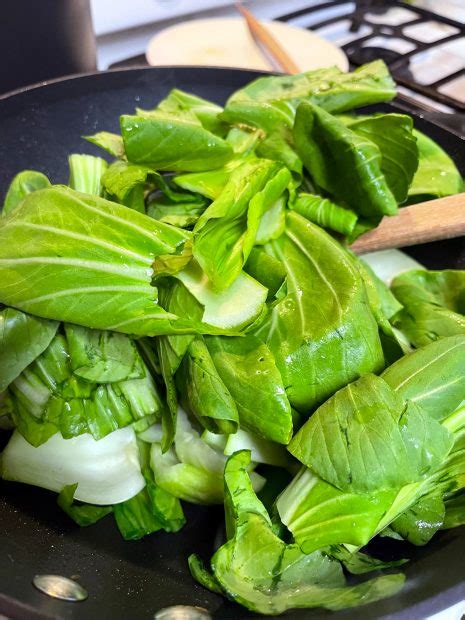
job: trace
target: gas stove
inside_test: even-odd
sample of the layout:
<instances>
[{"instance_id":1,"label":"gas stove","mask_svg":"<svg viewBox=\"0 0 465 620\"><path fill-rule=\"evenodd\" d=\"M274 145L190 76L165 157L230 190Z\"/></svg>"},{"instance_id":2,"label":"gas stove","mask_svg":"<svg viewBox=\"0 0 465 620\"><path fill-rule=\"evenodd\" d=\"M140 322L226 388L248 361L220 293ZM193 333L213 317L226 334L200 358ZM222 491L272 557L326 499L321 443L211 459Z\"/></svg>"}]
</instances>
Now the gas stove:
<instances>
[{"instance_id":1,"label":"gas stove","mask_svg":"<svg viewBox=\"0 0 465 620\"><path fill-rule=\"evenodd\" d=\"M422 7L401 1L360 0L349 2L338 0L319 2L310 0L308 7L285 14L272 17L277 20L312 30L344 49L353 68L377 58L384 59L399 87L398 106L406 111L414 111L465 138L465 22L446 15L440 15L424 7L428 3L422 0ZM113 67L146 65L145 56L141 55L114 64ZM465 9L458 8L454 16ZM453 2L445 0L444 6Z\"/></svg>"},{"instance_id":2,"label":"gas stove","mask_svg":"<svg viewBox=\"0 0 465 620\"><path fill-rule=\"evenodd\" d=\"M448 110L465 111L465 24L421 7L397 1L379 3L372 0L361 0L357 2L331 1L317 4L308 8L282 16L277 19L294 25L311 29L342 48L353 65L359 65L378 58L384 59L397 83L435 102L446 105Z\"/></svg>"}]
</instances>

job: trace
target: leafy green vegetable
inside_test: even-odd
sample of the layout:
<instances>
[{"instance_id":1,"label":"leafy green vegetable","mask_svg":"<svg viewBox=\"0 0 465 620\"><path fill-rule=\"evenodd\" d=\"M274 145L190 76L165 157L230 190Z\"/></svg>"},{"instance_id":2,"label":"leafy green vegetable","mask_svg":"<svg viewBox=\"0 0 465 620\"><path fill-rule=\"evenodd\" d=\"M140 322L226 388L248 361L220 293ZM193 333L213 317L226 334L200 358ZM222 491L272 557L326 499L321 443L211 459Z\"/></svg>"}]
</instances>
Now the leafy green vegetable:
<instances>
[{"instance_id":1,"label":"leafy green vegetable","mask_svg":"<svg viewBox=\"0 0 465 620\"><path fill-rule=\"evenodd\" d=\"M381 114L352 122L349 126L352 131L376 144L381 154L380 168L392 193L399 204L406 201L411 183L418 166L419 155L416 138L413 132L413 121L411 117L403 114Z\"/></svg>"},{"instance_id":2,"label":"leafy green vegetable","mask_svg":"<svg viewBox=\"0 0 465 620\"><path fill-rule=\"evenodd\" d=\"M361 552L352 552L341 544L340 546L331 546L328 550L328 554L341 562L346 570L352 574L357 575L364 574L376 570L392 568L400 566L409 561L404 559L387 562L383 561Z\"/></svg>"},{"instance_id":3,"label":"leafy green vegetable","mask_svg":"<svg viewBox=\"0 0 465 620\"><path fill-rule=\"evenodd\" d=\"M304 466L298 474L277 500L277 508L281 520L291 532L296 542L306 554L330 545L346 544L361 547L366 545L380 528L380 522L394 504L398 493L394 489L377 490L372 493L360 494L340 490L320 478Z\"/></svg>"},{"instance_id":4,"label":"leafy green vegetable","mask_svg":"<svg viewBox=\"0 0 465 620\"><path fill-rule=\"evenodd\" d=\"M181 502L225 505L225 535L207 567L195 554L189 557L190 572L203 586L255 612L272 615L294 608L342 609L377 601L400 590L404 575L391 574L364 581L346 577L399 566L407 560L382 561L361 549L377 535L424 546L439 530L465 524L465 293L462 271L428 271L400 250L371 253L361 260L350 251L351 242L406 202L459 192L463 182L452 160L437 144L413 128L412 118L402 114L343 114L362 105L391 100L396 88L383 61L375 61L347 74L336 68L260 78L233 94L224 107L174 88L156 107L120 117L121 135L103 131L85 139L111 153L113 163L92 155L71 154L69 186L53 186L41 172L23 171L12 180L0 220L0 430L13 431L0 458L0 477L59 491L58 504L81 526L90 525L111 512L124 539L136 540L157 531L176 532L186 523Z\"/></svg>"},{"instance_id":5,"label":"leafy green vegetable","mask_svg":"<svg viewBox=\"0 0 465 620\"><path fill-rule=\"evenodd\" d=\"M119 531L125 540L137 540L147 535L162 529L161 525L153 513L149 493L144 489L137 494L137 495L126 501L115 505L113 508L114 515Z\"/></svg>"},{"instance_id":6,"label":"leafy green vegetable","mask_svg":"<svg viewBox=\"0 0 465 620\"><path fill-rule=\"evenodd\" d=\"M434 342L403 357L385 370L381 377L405 400L410 400L418 404L431 416L436 419L441 420L454 411L464 399L464 391L463 378L465 371L465 336L451 336Z\"/></svg>"},{"instance_id":7,"label":"leafy green vegetable","mask_svg":"<svg viewBox=\"0 0 465 620\"><path fill-rule=\"evenodd\" d=\"M200 327L191 325L166 312L156 303L157 291L151 284L151 264L156 256L177 253L189 237L189 233L161 223L112 202L59 187L32 193L25 199L21 209L2 219L0 227L0 300L4 303L46 318L58 319L99 329L108 329L141 335L194 331Z\"/></svg>"},{"instance_id":8,"label":"leafy green vegetable","mask_svg":"<svg viewBox=\"0 0 465 620\"><path fill-rule=\"evenodd\" d=\"M216 289L227 289L239 275L255 242L261 220L265 213L277 200L285 190L290 180L290 172L280 164L267 160L255 158L247 161L233 171L227 184L217 200L212 203L198 220L194 230L194 256Z\"/></svg>"},{"instance_id":9,"label":"leafy green vegetable","mask_svg":"<svg viewBox=\"0 0 465 620\"><path fill-rule=\"evenodd\" d=\"M246 126L263 132L264 137L257 146L257 152L259 156L282 162L293 172L300 176L302 172L302 164L293 147L292 130L295 112L293 108L284 101L273 101L269 102L240 100L230 100L220 118L229 123L241 127Z\"/></svg>"},{"instance_id":10,"label":"leafy green vegetable","mask_svg":"<svg viewBox=\"0 0 465 620\"><path fill-rule=\"evenodd\" d=\"M68 184L70 188L81 192L100 196L102 192L102 176L105 172L108 166L107 162L101 158L83 154L73 154L68 157L70 172L70 176Z\"/></svg>"},{"instance_id":11,"label":"leafy green vegetable","mask_svg":"<svg viewBox=\"0 0 465 620\"><path fill-rule=\"evenodd\" d=\"M123 140L120 135L105 131L101 131L91 136L84 136L85 140L96 145L105 150L111 155L116 158L125 158L125 154Z\"/></svg>"},{"instance_id":12,"label":"leafy green vegetable","mask_svg":"<svg viewBox=\"0 0 465 620\"><path fill-rule=\"evenodd\" d=\"M409 342L403 333L392 326L391 321L402 307L385 283L377 277L368 264L361 260L355 259L365 285L370 306L378 324L380 337L386 362L390 364L394 362L405 354L411 351L411 347Z\"/></svg>"},{"instance_id":13,"label":"leafy green vegetable","mask_svg":"<svg viewBox=\"0 0 465 620\"><path fill-rule=\"evenodd\" d=\"M13 211L16 206L20 204L27 195L33 192L41 189L45 189L51 186L49 179L41 172L29 170L24 170L16 175L10 184L3 204L2 215L6 216Z\"/></svg>"},{"instance_id":14,"label":"leafy green vegetable","mask_svg":"<svg viewBox=\"0 0 465 620\"><path fill-rule=\"evenodd\" d=\"M0 393L0 430L10 430L14 428L14 426L11 417L13 413L13 408L10 396L7 390Z\"/></svg>"},{"instance_id":15,"label":"leafy green vegetable","mask_svg":"<svg viewBox=\"0 0 465 620\"><path fill-rule=\"evenodd\" d=\"M221 379L211 357L207 347L201 338L197 338L191 342L177 376L177 383L183 396L184 407L195 415L204 428L212 432L228 434L237 432L239 421L239 417L236 405L230 393Z\"/></svg>"},{"instance_id":16,"label":"leafy green vegetable","mask_svg":"<svg viewBox=\"0 0 465 620\"><path fill-rule=\"evenodd\" d=\"M92 525L107 515L113 512L113 508L110 506L99 506L88 504L80 504L74 503L74 495L78 485L76 484L72 484L64 487L59 494L57 500L59 507L81 527Z\"/></svg>"},{"instance_id":17,"label":"leafy green vegetable","mask_svg":"<svg viewBox=\"0 0 465 620\"><path fill-rule=\"evenodd\" d=\"M329 112L336 113L341 112L365 105L389 101L396 95L395 85L384 62L378 59L361 67L350 73L346 73L335 67L320 69L289 76L273 76L259 78L233 94L228 101L226 109L231 102L246 101L286 101L295 107L303 100L309 100L319 105Z\"/></svg>"},{"instance_id":18,"label":"leafy green vegetable","mask_svg":"<svg viewBox=\"0 0 465 620\"><path fill-rule=\"evenodd\" d=\"M254 247L251 252L244 267L246 272L268 289L268 298L274 297L285 281L286 275L286 271L282 262L269 254L263 248Z\"/></svg>"},{"instance_id":19,"label":"leafy green vegetable","mask_svg":"<svg viewBox=\"0 0 465 620\"><path fill-rule=\"evenodd\" d=\"M31 363L46 349L55 335L58 327L58 323L31 316L13 308L3 307L0 311L0 393Z\"/></svg>"},{"instance_id":20,"label":"leafy green vegetable","mask_svg":"<svg viewBox=\"0 0 465 620\"><path fill-rule=\"evenodd\" d=\"M297 151L316 184L338 200L343 201L354 211L370 220L376 220L384 215L394 215L397 211L397 202L382 171L382 155L378 145L364 135L351 130L326 111L308 102L300 103L297 110L294 128L294 139Z\"/></svg>"},{"instance_id":21,"label":"leafy green vegetable","mask_svg":"<svg viewBox=\"0 0 465 620\"><path fill-rule=\"evenodd\" d=\"M193 465L179 460L173 448L162 454L160 443L153 443L151 450L151 460L156 483L162 488L178 498L189 502L208 505L213 504L221 504L223 500L223 493L222 476L217 471L213 472L207 468Z\"/></svg>"},{"instance_id":22,"label":"leafy green vegetable","mask_svg":"<svg viewBox=\"0 0 465 620\"><path fill-rule=\"evenodd\" d=\"M391 457L384 452L396 443L389 437L385 447L377 446L381 462L374 464L378 454L371 449L362 452L371 473L362 483L356 478L359 464L365 468L365 463L354 458L360 446L356 441L350 425L346 424L333 436L330 403L341 399L340 395L346 394L346 407L355 411L354 421L366 418L370 415L366 407L357 407L363 394L354 402L346 387L321 407L319 411L326 411L325 423L320 425L326 431L314 456L309 445L297 440L311 465L329 480L324 480L311 470L304 467L276 502L280 517L304 551L308 553L327 545L341 544L363 546L374 536L390 525L411 540L419 545L441 525L438 504L432 506L425 499L433 494L443 498L459 491L465 484L465 463L464 459L465 415L463 407L454 412L456 399L462 402L465 392L462 381L461 395L456 384L440 386L448 417L443 421L441 430L431 434L437 415L434 406L439 394L433 380L438 368L457 362L458 337L440 340L403 358L384 373L385 380L406 401L405 413L416 403L423 406L423 423L412 429L411 457L414 465L423 459L432 466L422 471L417 468L417 481L398 486L412 465L403 464L397 471L397 487L384 488L386 473L392 458L403 459L406 452L394 450ZM373 434L373 438L381 443L386 421L378 416L375 405L373 421L363 428L363 433ZM300 432L308 435L316 413ZM434 453L428 455L428 445L435 444ZM330 481L344 486L345 490L337 489ZM375 479L379 483L374 489L371 484ZM353 492L353 488L360 488L363 492ZM315 450L315 437L310 437ZM347 463L351 468L348 476ZM408 431L407 426L400 431Z\"/></svg>"},{"instance_id":23,"label":"leafy green vegetable","mask_svg":"<svg viewBox=\"0 0 465 620\"><path fill-rule=\"evenodd\" d=\"M398 301L387 285L378 277L371 267L369 262L364 261L362 257L362 260L358 260L357 263L360 269L369 294L369 288L374 288L374 292L376 296L376 300L373 304L377 306L375 313L377 312L381 313L387 320L391 320L402 308L402 304Z\"/></svg>"},{"instance_id":24,"label":"leafy green vegetable","mask_svg":"<svg viewBox=\"0 0 465 620\"><path fill-rule=\"evenodd\" d=\"M232 148L226 141L207 130L203 128L201 124L178 116L161 112L153 112L145 116L136 116L124 115L120 117L121 130L126 155L129 161L133 163L150 165L158 170L181 171L195 171L208 170L221 167L233 156Z\"/></svg>"},{"instance_id":25,"label":"leafy green vegetable","mask_svg":"<svg viewBox=\"0 0 465 620\"><path fill-rule=\"evenodd\" d=\"M219 594L223 594L221 587L214 577L205 567L201 559L197 555L193 554L188 557L188 564L192 577L201 585L211 591Z\"/></svg>"},{"instance_id":26,"label":"leafy green vegetable","mask_svg":"<svg viewBox=\"0 0 465 620\"><path fill-rule=\"evenodd\" d=\"M162 529L168 532L176 532L184 526L185 520L181 505L178 499L157 485L154 480L153 474L150 468L150 450L148 446L139 444L139 449L146 486L137 495L126 501L112 506L117 525L123 537L127 540L136 540Z\"/></svg>"},{"instance_id":27,"label":"leafy green vegetable","mask_svg":"<svg viewBox=\"0 0 465 620\"><path fill-rule=\"evenodd\" d=\"M163 176L148 166L142 165L132 164L125 161L116 161L109 166L102 178L102 183L107 193L113 196L121 203L130 206L131 197L137 189L141 189L142 193L151 189L158 189L170 204L174 204L195 203L197 206L204 203L191 193L181 192L173 190ZM144 208L141 212L145 212Z\"/></svg>"},{"instance_id":28,"label":"leafy green vegetable","mask_svg":"<svg viewBox=\"0 0 465 620\"><path fill-rule=\"evenodd\" d=\"M338 205L326 198L316 195L305 193L299 193L294 201L289 204L290 208L312 222L320 226L340 233L344 235L349 235L354 229L357 219L357 215L351 210Z\"/></svg>"},{"instance_id":29,"label":"leafy green vegetable","mask_svg":"<svg viewBox=\"0 0 465 620\"><path fill-rule=\"evenodd\" d=\"M464 298L465 290L465 272L449 270L439 271L425 271L411 271L396 277L392 284L392 291L404 307L396 318L395 324L403 331L414 346L420 347L440 338L460 334L465 334L465 309Z\"/></svg>"},{"instance_id":30,"label":"leafy green vegetable","mask_svg":"<svg viewBox=\"0 0 465 620\"><path fill-rule=\"evenodd\" d=\"M445 502L445 514L444 521L440 529L448 529L457 527L465 524L465 493L463 492L451 498Z\"/></svg>"},{"instance_id":31,"label":"leafy green vegetable","mask_svg":"<svg viewBox=\"0 0 465 620\"><path fill-rule=\"evenodd\" d=\"M172 89L166 98L159 103L156 109L162 112L181 117L196 118L201 124L207 130L217 134L224 134L225 130L225 126L217 116L222 112L222 107L200 97L183 91L179 89Z\"/></svg>"},{"instance_id":32,"label":"leafy green vegetable","mask_svg":"<svg viewBox=\"0 0 465 620\"><path fill-rule=\"evenodd\" d=\"M229 456L240 450L250 450L251 456L253 462L281 467L289 467L291 462L288 454L283 445L278 445L255 434L239 429L236 433L229 435L224 446L224 454Z\"/></svg>"},{"instance_id":33,"label":"leafy green vegetable","mask_svg":"<svg viewBox=\"0 0 465 620\"><path fill-rule=\"evenodd\" d=\"M286 200L284 196L281 196L263 215L260 221L256 235L255 242L256 245L265 245L271 240L279 238L285 230L286 208Z\"/></svg>"},{"instance_id":34,"label":"leafy green vegetable","mask_svg":"<svg viewBox=\"0 0 465 620\"><path fill-rule=\"evenodd\" d=\"M268 346L275 357L287 394L292 406L306 413L349 382L364 374L381 370L383 366L383 358L376 322L369 307L364 285L352 259L339 244L323 231L294 212L287 214L286 231L281 238L269 244L273 256L282 262L287 271L287 292L273 307L269 318L265 324L258 329L257 334Z\"/></svg>"},{"instance_id":35,"label":"leafy green vegetable","mask_svg":"<svg viewBox=\"0 0 465 620\"><path fill-rule=\"evenodd\" d=\"M449 432L413 402L406 402L382 379L373 375L367 375L340 390L318 409L299 431L289 445L289 450L293 455L322 479L343 491L358 493L373 493L380 489L398 488L418 481L439 467L452 447L452 438Z\"/></svg>"},{"instance_id":36,"label":"leafy green vegetable","mask_svg":"<svg viewBox=\"0 0 465 620\"><path fill-rule=\"evenodd\" d=\"M163 431L162 448L164 452L172 445L175 433L178 402L174 376L195 336L189 335L180 336L162 336L156 339L155 345L158 355L160 370L166 389L166 406L162 411L162 419ZM170 312L177 313L188 307L188 317L197 321L203 313L200 305L182 283L175 280L173 280L161 288L161 300L164 307Z\"/></svg>"},{"instance_id":37,"label":"leafy green vegetable","mask_svg":"<svg viewBox=\"0 0 465 620\"><path fill-rule=\"evenodd\" d=\"M191 261L187 267L176 274L176 278L182 282L192 295L204 308L202 320L208 324L223 330L238 330L252 324L263 312L267 294L266 288L244 272L240 272L232 284L227 288L221 291L215 290L213 284L195 261Z\"/></svg>"},{"instance_id":38,"label":"leafy green vegetable","mask_svg":"<svg viewBox=\"0 0 465 620\"><path fill-rule=\"evenodd\" d=\"M252 334L241 337L209 337L205 340L215 368L235 402L238 411L241 428L278 443L287 444L292 436L292 418L290 405L284 387L280 372L276 366L274 358L268 347Z\"/></svg>"},{"instance_id":39,"label":"leafy green vegetable","mask_svg":"<svg viewBox=\"0 0 465 620\"><path fill-rule=\"evenodd\" d=\"M108 351L114 357L111 361L104 350L104 342L111 342L111 337L97 333L85 334L78 328L70 327L66 330L71 336L71 348L62 334L57 334L49 346L10 386L12 400L17 409L13 415L19 431L32 445L39 445L59 430L66 439L89 431L98 440L116 429L126 426L147 416L160 416L162 404L152 378L137 351L130 342L122 344L124 336L115 335L119 345ZM129 347L133 359L126 360L132 365L124 367L124 360ZM95 349L96 338L101 349ZM83 352L82 347L87 348L87 358Z\"/></svg>"},{"instance_id":40,"label":"leafy green vegetable","mask_svg":"<svg viewBox=\"0 0 465 620\"><path fill-rule=\"evenodd\" d=\"M252 159L255 157L254 152L263 137L261 132L255 130L251 131L247 130L243 127L240 128L232 127L227 135L226 140L231 146L234 152L232 159L222 167L217 169L194 173L178 174L173 177L173 182L181 188L215 201L220 195L227 183L232 172L243 163L247 159Z\"/></svg>"},{"instance_id":41,"label":"leafy green vegetable","mask_svg":"<svg viewBox=\"0 0 465 620\"><path fill-rule=\"evenodd\" d=\"M215 580L230 597L253 611L273 615L291 608L323 607L334 609L371 602L398 592L403 582L403 575L384 576L358 585L347 586L339 563L319 552L308 555L303 553L297 545L285 543L273 533L267 510L254 494L247 472L250 456L248 452L242 451L229 458L225 470L225 491L226 527L228 540L214 555L211 562Z\"/></svg>"},{"instance_id":42,"label":"leafy green vegetable","mask_svg":"<svg viewBox=\"0 0 465 620\"><path fill-rule=\"evenodd\" d=\"M175 440L174 445L169 451L162 453L160 443L153 443L151 449L151 463L156 484L166 491L178 498L194 503L207 504L219 504L223 502L223 473L226 457L219 451L211 447L200 438L199 434L193 427L183 411L179 409L177 415ZM262 477L253 472L252 477L255 490L261 489L265 481Z\"/></svg>"},{"instance_id":43,"label":"leafy green vegetable","mask_svg":"<svg viewBox=\"0 0 465 620\"><path fill-rule=\"evenodd\" d=\"M192 228L195 224L200 216L205 210L207 204L204 200L199 198L198 202L187 202L185 203L173 202L163 197L156 196L149 199L147 206L147 215L161 222L182 228Z\"/></svg>"},{"instance_id":44,"label":"leafy green vegetable","mask_svg":"<svg viewBox=\"0 0 465 620\"><path fill-rule=\"evenodd\" d=\"M390 526L396 532L411 543L418 546L427 544L444 523L445 507L441 496L433 493L420 498L417 503L398 517Z\"/></svg>"},{"instance_id":45,"label":"leafy green vegetable","mask_svg":"<svg viewBox=\"0 0 465 620\"><path fill-rule=\"evenodd\" d=\"M416 137L419 151L419 164L418 169L409 188L409 197L414 198L433 196L440 197L455 194L461 191L463 186L463 180L452 159L438 144L418 130L414 130L414 136Z\"/></svg>"},{"instance_id":46,"label":"leafy green vegetable","mask_svg":"<svg viewBox=\"0 0 465 620\"><path fill-rule=\"evenodd\" d=\"M216 200L223 190L233 170L241 164L241 160L234 158L224 166L218 169L202 172L181 174L173 176L173 182L181 188L185 190L199 194L211 200Z\"/></svg>"},{"instance_id":47,"label":"leafy green vegetable","mask_svg":"<svg viewBox=\"0 0 465 620\"><path fill-rule=\"evenodd\" d=\"M138 378L142 378L146 373L135 345L127 336L113 332L87 329L77 325L66 324L65 328L69 351L71 368L74 374L92 382L105 383Z\"/></svg>"}]
</instances>

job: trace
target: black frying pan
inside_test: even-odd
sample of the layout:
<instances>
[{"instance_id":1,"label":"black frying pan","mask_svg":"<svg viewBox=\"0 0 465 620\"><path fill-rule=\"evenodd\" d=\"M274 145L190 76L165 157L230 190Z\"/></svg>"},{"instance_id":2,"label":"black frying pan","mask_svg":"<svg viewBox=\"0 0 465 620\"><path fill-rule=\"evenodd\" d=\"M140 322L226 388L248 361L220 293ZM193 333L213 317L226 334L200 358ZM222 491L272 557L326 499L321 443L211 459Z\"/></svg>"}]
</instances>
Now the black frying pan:
<instances>
[{"instance_id":1,"label":"black frying pan","mask_svg":"<svg viewBox=\"0 0 465 620\"><path fill-rule=\"evenodd\" d=\"M56 495L39 489L0 481L0 612L11 618L54 618L132 620L151 619L159 608L178 604L197 605L209 610L215 618L247 618L256 616L203 589L191 579L187 566L187 556L194 551L207 559L211 556L223 517L222 508L187 507L187 526L178 534L157 533L142 541L124 542L110 517L87 529L75 526L56 506ZM67 157L70 152L97 153L97 149L80 138L100 130L117 131L119 114L133 111L136 106L152 107L175 86L222 104L234 90L259 76L256 72L229 69L157 68L124 70L62 80L19 92L0 101L0 197L15 173L26 168L42 170L54 183L67 182ZM384 618L419 620L465 599L465 527L437 535L426 548L401 548L413 559L405 568L408 584L398 596L360 609L333 614L307 610L285 614L289 618L363 619ZM89 593L88 601L72 604L47 598L32 587L31 580L36 573L51 573L78 577ZM431 268L465 268L465 242L460 239L419 246L410 253ZM441 144L465 173L465 141L419 118L415 125ZM378 550L387 560L396 542L383 543Z\"/></svg>"}]
</instances>

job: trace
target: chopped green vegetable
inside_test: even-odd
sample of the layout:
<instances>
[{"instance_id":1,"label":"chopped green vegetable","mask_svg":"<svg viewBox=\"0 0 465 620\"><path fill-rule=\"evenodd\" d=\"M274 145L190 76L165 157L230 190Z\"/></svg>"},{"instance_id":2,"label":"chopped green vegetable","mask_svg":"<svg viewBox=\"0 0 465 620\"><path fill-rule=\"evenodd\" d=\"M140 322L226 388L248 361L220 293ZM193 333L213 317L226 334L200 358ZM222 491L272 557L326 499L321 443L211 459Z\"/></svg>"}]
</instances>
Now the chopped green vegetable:
<instances>
[{"instance_id":1,"label":"chopped green vegetable","mask_svg":"<svg viewBox=\"0 0 465 620\"><path fill-rule=\"evenodd\" d=\"M350 129L359 135L364 137L377 145L381 154L381 160L380 167L388 185L399 205L407 200L408 192L418 166L419 155L416 137L413 131L413 119L405 114L381 114L368 118L358 120L349 124Z\"/></svg>"},{"instance_id":2,"label":"chopped green vegetable","mask_svg":"<svg viewBox=\"0 0 465 620\"><path fill-rule=\"evenodd\" d=\"M288 444L292 434L292 420L291 409L282 378L270 349L255 336L248 335L241 337L207 337L206 343L216 369L233 398L238 410L241 427L264 438L280 444Z\"/></svg>"},{"instance_id":3,"label":"chopped green vegetable","mask_svg":"<svg viewBox=\"0 0 465 620\"><path fill-rule=\"evenodd\" d=\"M430 138L417 130L414 130L414 136L416 137L419 151L419 165L408 191L409 197L419 199L430 197L440 197L455 194L463 190L463 180L455 164L450 156L435 142Z\"/></svg>"},{"instance_id":4,"label":"chopped green vegetable","mask_svg":"<svg viewBox=\"0 0 465 620\"><path fill-rule=\"evenodd\" d=\"M340 245L319 228L296 213L290 212L287 216L286 231L280 239L269 244L272 255L283 263L287 273L287 292L272 308L269 319L258 330L258 335L268 346L275 357L287 394L292 406L305 413L352 380L366 373L381 371L384 362L376 321L368 305L364 284L351 258Z\"/></svg>"},{"instance_id":5,"label":"chopped green vegetable","mask_svg":"<svg viewBox=\"0 0 465 620\"><path fill-rule=\"evenodd\" d=\"M273 616L294 608L339 610L374 602L397 593L405 580L402 574L377 575L369 580L356 576L404 565L405 545L425 546L441 530L465 525L465 271L430 271L397 249L356 257L349 244L407 203L460 192L464 183L453 161L437 144L414 128L412 117L397 113L358 113L354 108L392 100L396 88L383 61L375 61L347 74L334 67L298 74L261 77L232 94L224 106L175 88L151 108L120 117L120 135L104 131L85 138L112 155L112 163L91 155L70 154L68 186L52 186L43 173L26 170L15 176L8 190L0 223L0 430L6 446L0 456L0 477L58 492L58 504L79 526L89 526L111 513L124 540L136 540L152 535L155 552L161 531L177 533L186 522L182 502L225 506L225 531L210 532L213 556L206 565L195 553L188 557L192 576L204 587L255 612ZM371 555L379 536L390 546L388 562Z\"/></svg>"},{"instance_id":6,"label":"chopped green vegetable","mask_svg":"<svg viewBox=\"0 0 465 620\"><path fill-rule=\"evenodd\" d=\"M384 62L378 59L361 67L350 73L346 73L335 67L316 70L290 76L274 76L258 78L231 96L227 104L239 101L286 101L296 107L302 100L309 100L317 104L329 112L338 113L361 106L389 101L396 95L395 85Z\"/></svg>"},{"instance_id":7,"label":"chopped green vegetable","mask_svg":"<svg viewBox=\"0 0 465 620\"><path fill-rule=\"evenodd\" d=\"M68 159L69 161L70 175L68 186L77 191L100 196L102 192L102 178L108 166L107 162L101 158L83 154L71 154Z\"/></svg>"},{"instance_id":8,"label":"chopped green vegetable","mask_svg":"<svg viewBox=\"0 0 465 620\"><path fill-rule=\"evenodd\" d=\"M144 116L136 116L124 115L120 118L121 129L125 152L130 163L149 165L157 170L184 171L198 171L219 168L229 161L233 153L231 147L226 141L205 129L201 125L181 117L163 112L152 112Z\"/></svg>"},{"instance_id":9,"label":"chopped green vegetable","mask_svg":"<svg viewBox=\"0 0 465 620\"><path fill-rule=\"evenodd\" d=\"M50 321L29 315L13 308L5 307L0 310L0 393L4 390L26 367L48 347L58 328L58 322Z\"/></svg>"},{"instance_id":10,"label":"chopped green vegetable","mask_svg":"<svg viewBox=\"0 0 465 620\"><path fill-rule=\"evenodd\" d=\"M239 416L235 401L220 377L206 345L199 337L191 342L183 361L180 371L177 375L177 383L182 394L185 408L192 412L204 428L212 432L228 434L237 432L239 422Z\"/></svg>"},{"instance_id":11,"label":"chopped green vegetable","mask_svg":"<svg viewBox=\"0 0 465 620\"><path fill-rule=\"evenodd\" d=\"M74 502L74 495L77 488L78 484L66 485L58 495L57 502L61 509L81 527L92 525L113 511L112 506L99 506L88 504L79 504Z\"/></svg>"},{"instance_id":12,"label":"chopped green vegetable","mask_svg":"<svg viewBox=\"0 0 465 620\"><path fill-rule=\"evenodd\" d=\"M452 270L434 271L421 270L407 272L395 278L392 284L392 291L404 308L395 319L395 325L404 332L412 344L417 347L421 347L437 339L458 334L465 334L465 307L464 303L465 283L465 272Z\"/></svg>"},{"instance_id":13,"label":"chopped green vegetable","mask_svg":"<svg viewBox=\"0 0 465 620\"><path fill-rule=\"evenodd\" d=\"M51 185L49 180L42 172L28 170L24 170L16 175L9 186L4 202L2 212L3 216L7 215L13 211L22 201L27 195L37 190L49 188Z\"/></svg>"},{"instance_id":14,"label":"chopped green vegetable","mask_svg":"<svg viewBox=\"0 0 465 620\"><path fill-rule=\"evenodd\" d=\"M136 495L145 485L145 481L141 473L136 438L133 430L129 427L115 431L97 442L89 433L70 439L65 439L59 434L55 434L45 443L38 447L33 447L16 430L1 456L1 474L4 479L36 485L59 493L66 486L78 484L73 497L77 500L96 505L108 505L122 502Z\"/></svg>"},{"instance_id":15,"label":"chopped green vegetable","mask_svg":"<svg viewBox=\"0 0 465 620\"><path fill-rule=\"evenodd\" d=\"M194 230L194 256L210 279L214 287L221 290L229 287L239 275L256 240L260 223L267 210L280 198L290 181L289 171L279 163L256 158L244 163L232 172L230 179L219 197L207 209L198 220Z\"/></svg>"},{"instance_id":16,"label":"chopped green vegetable","mask_svg":"<svg viewBox=\"0 0 465 620\"><path fill-rule=\"evenodd\" d=\"M382 170L382 153L378 146L362 132L358 133L347 127L323 109L304 101L298 106L294 128L294 139L297 151L316 185L333 196L338 200L345 201L351 209L370 220L375 221L385 215L394 215L397 211L397 201Z\"/></svg>"},{"instance_id":17,"label":"chopped green vegetable","mask_svg":"<svg viewBox=\"0 0 465 620\"><path fill-rule=\"evenodd\" d=\"M123 140L120 135L105 131L101 131L91 136L83 136L87 141L96 145L107 151L111 155L117 158L125 159L125 154Z\"/></svg>"},{"instance_id":18,"label":"chopped green vegetable","mask_svg":"<svg viewBox=\"0 0 465 620\"><path fill-rule=\"evenodd\" d=\"M338 205L326 198L316 195L305 193L299 193L295 201L290 204L290 208L312 222L324 228L329 229L344 235L349 235L354 229L357 219L357 215L351 210Z\"/></svg>"},{"instance_id":19,"label":"chopped green vegetable","mask_svg":"<svg viewBox=\"0 0 465 620\"><path fill-rule=\"evenodd\" d=\"M247 471L250 455L243 450L230 457L225 467L225 493L226 527L228 540L214 555L211 561L213 576L228 596L255 612L272 615L297 607L323 607L334 610L370 602L396 593L403 584L403 575L382 576L357 585L347 586L339 563L318 551L312 554L304 554L296 544L286 544L272 531L271 522L266 509L254 494Z\"/></svg>"}]
</instances>

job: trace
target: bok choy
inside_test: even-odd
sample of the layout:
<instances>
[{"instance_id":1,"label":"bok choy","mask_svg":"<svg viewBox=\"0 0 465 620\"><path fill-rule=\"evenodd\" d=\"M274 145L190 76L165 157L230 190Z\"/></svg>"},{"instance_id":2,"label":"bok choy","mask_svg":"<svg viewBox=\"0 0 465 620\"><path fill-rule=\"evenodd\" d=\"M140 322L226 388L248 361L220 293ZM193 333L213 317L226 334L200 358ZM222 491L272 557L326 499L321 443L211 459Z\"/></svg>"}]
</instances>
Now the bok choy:
<instances>
[{"instance_id":1,"label":"bok choy","mask_svg":"<svg viewBox=\"0 0 465 620\"><path fill-rule=\"evenodd\" d=\"M39 171L23 170L10 183L0 220L0 431L5 447L0 457L0 474L6 483L32 484L56 493L58 505L79 527L113 519L126 541L149 536L173 535L191 518L185 504L224 505L226 528L203 533L212 540L213 557L200 559L195 535L187 543L191 574L201 585L257 613L275 615L294 608L338 610L371 603L396 594L405 582L399 567L407 561L394 547L387 563L364 547L379 537L423 547L442 530L465 525L465 271L430 271L398 250L357 257L350 250L350 242L405 205L426 196L442 196L460 192L463 181L452 159L403 113L357 113L357 107L391 101L396 89L385 64L378 60L348 74L331 67L297 75L261 77L232 94L224 106L175 88L152 109L130 111L121 117L119 135L103 130L85 139L102 148L105 157L71 153L68 185L56 185Z\"/></svg>"}]
</instances>

